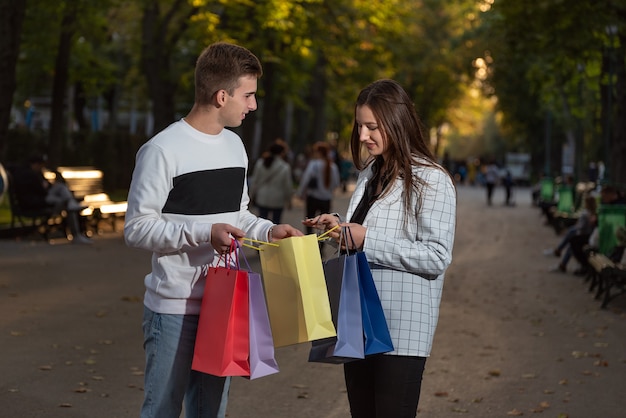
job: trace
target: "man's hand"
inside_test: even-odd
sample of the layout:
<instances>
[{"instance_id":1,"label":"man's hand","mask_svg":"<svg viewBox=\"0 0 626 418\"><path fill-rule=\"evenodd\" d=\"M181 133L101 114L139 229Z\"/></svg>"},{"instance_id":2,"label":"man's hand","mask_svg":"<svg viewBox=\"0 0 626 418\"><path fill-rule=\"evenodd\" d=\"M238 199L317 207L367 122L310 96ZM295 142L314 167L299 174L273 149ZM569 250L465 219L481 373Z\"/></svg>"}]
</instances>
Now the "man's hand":
<instances>
[{"instance_id":1,"label":"man's hand","mask_svg":"<svg viewBox=\"0 0 626 418\"><path fill-rule=\"evenodd\" d=\"M273 241L289 237L296 236L304 236L303 232L288 224L281 224L273 226L271 236L271 240Z\"/></svg>"},{"instance_id":2,"label":"man's hand","mask_svg":"<svg viewBox=\"0 0 626 418\"><path fill-rule=\"evenodd\" d=\"M231 248L232 239L239 239L244 237L245 233L241 230L229 224L221 223L217 223L212 225L211 236L211 244L217 253L224 254L230 252Z\"/></svg>"}]
</instances>

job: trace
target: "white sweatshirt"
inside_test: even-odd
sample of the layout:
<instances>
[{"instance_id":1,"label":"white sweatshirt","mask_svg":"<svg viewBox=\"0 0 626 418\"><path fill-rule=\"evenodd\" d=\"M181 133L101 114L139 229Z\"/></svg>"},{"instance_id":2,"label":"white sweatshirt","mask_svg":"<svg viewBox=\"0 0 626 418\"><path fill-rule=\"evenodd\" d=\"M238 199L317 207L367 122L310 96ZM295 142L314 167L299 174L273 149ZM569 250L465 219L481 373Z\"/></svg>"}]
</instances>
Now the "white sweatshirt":
<instances>
[{"instance_id":1,"label":"white sweatshirt","mask_svg":"<svg viewBox=\"0 0 626 418\"><path fill-rule=\"evenodd\" d=\"M155 312L169 314L199 314L208 264L215 265L219 258L210 243L212 224L217 223L227 223L242 229L249 238L265 240L272 222L257 217L248 211L249 198L246 183L248 160L244 145L238 135L226 128L219 135L209 135L198 131L181 119L168 127L142 146L138 152L129 193L124 232L127 245L152 251L152 270L145 278L144 305Z\"/></svg>"}]
</instances>

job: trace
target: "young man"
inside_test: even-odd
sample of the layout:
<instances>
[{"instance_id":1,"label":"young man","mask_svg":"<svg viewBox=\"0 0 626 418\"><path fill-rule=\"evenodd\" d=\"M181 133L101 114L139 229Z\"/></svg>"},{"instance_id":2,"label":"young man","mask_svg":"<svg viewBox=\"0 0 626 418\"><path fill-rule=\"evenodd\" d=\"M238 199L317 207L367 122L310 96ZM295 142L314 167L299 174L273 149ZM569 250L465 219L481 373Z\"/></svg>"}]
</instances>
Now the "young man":
<instances>
[{"instance_id":1,"label":"young man","mask_svg":"<svg viewBox=\"0 0 626 418\"><path fill-rule=\"evenodd\" d=\"M129 194L125 228L125 240L128 245L152 251L152 271L145 278L143 331L146 359L145 392L141 418L155 417L178 418L184 401L186 418L225 417L229 380L191 370L197 325L208 265L215 265L219 260L219 255L229 251L232 238L248 237L269 241L303 234L290 225L275 225L271 222L257 217L248 211L249 198L245 179L248 165L248 158L242 141L235 133L223 128L240 126L247 113L256 110L257 81L263 72L258 58L245 48L225 43L216 43L204 50L197 61L195 71L195 103L187 116L169 126L141 147L138 152Z\"/></svg>"}]
</instances>

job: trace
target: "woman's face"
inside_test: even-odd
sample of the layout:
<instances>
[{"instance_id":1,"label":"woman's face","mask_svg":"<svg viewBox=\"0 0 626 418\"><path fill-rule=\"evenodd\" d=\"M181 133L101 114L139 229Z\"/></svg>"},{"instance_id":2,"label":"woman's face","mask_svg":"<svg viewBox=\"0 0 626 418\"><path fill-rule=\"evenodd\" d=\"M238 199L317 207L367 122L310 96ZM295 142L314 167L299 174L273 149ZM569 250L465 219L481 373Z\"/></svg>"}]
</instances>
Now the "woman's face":
<instances>
[{"instance_id":1,"label":"woman's face","mask_svg":"<svg viewBox=\"0 0 626 418\"><path fill-rule=\"evenodd\" d=\"M355 118L359 135L359 140L366 148L371 156L375 156L384 155L387 149L387 140L381 128L376 120L370 107L366 105L356 107Z\"/></svg>"}]
</instances>

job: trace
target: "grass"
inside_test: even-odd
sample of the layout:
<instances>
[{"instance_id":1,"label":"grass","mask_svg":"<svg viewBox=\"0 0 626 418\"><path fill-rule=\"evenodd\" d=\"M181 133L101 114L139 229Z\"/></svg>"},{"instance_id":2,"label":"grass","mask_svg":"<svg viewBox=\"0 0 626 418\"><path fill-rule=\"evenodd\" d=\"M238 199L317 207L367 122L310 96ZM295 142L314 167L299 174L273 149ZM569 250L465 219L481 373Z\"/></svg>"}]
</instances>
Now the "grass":
<instances>
[{"instance_id":1,"label":"grass","mask_svg":"<svg viewBox=\"0 0 626 418\"><path fill-rule=\"evenodd\" d=\"M6 225L10 224L11 218L11 213L8 200L8 196L5 196L0 203L0 225Z\"/></svg>"}]
</instances>

